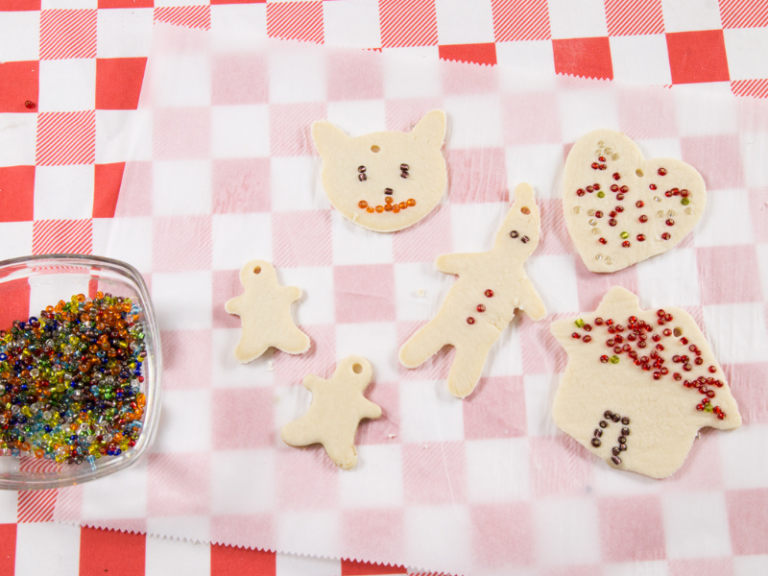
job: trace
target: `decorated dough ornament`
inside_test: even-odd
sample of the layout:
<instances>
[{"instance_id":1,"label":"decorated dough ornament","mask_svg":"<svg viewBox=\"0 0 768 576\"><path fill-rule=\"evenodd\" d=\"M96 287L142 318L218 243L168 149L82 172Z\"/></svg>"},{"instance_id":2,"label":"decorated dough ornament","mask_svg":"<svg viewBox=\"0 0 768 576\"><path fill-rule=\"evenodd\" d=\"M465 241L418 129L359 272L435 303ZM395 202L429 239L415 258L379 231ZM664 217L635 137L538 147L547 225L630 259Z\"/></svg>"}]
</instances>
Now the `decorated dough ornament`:
<instances>
[{"instance_id":1,"label":"decorated dough ornament","mask_svg":"<svg viewBox=\"0 0 768 576\"><path fill-rule=\"evenodd\" d=\"M378 232L392 232L412 226L433 210L443 196L447 182L446 164L441 152L446 128L445 113L439 109L426 114L410 132L383 131L351 138L329 121L317 121L312 126L312 137L323 161L322 182L329 200L346 218L363 227Z\"/></svg>"},{"instance_id":2,"label":"decorated dough ornament","mask_svg":"<svg viewBox=\"0 0 768 576\"><path fill-rule=\"evenodd\" d=\"M551 331L568 354L568 362L554 401L553 417L558 427L596 455L615 467L640 473L655 478L664 478L674 473L683 463L700 428L707 427L728 430L740 426L741 418L725 377L700 329L689 314L678 308L641 310L637 296L621 287L613 287L604 297L595 312L583 314L578 318L552 322Z\"/></svg>"},{"instance_id":3,"label":"decorated dough ornament","mask_svg":"<svg viewBox=\"0 0 768 576\"><path fill-rule=\"evenodd\" d=\"M306 376L303 383L313 396L309 409L302 417L289 423L282 428L281 437L289 446L302 447L318 443L322 445L333 462L343 469L350 469L356 466L357 456L354 444L357 427L363 418L378 419L383 413L379 406L365 398L363 393L372 380L372 367L369 361L361 356L351 355L339 362L332 378L329 381L313 375Z\"/></svg>"},{"instance_id":4,"label":"decorated dough ornament","mask_svg":"<svg viewBox=\"0 0 768 576\"><path fill-rule=\"evenodd\" d=\"M465 253L442 255L437 258L436 265L440 271L459 276L449 292L438 314L403 345L399 353L399 361L408 368L417 367L446 345L455 346L456 352L448 379L449 392L456 397L464 398L473 391L479 380L490 349L513 318L517 308L534 320L541 320L546 314L545 307L533 285L525 273L523 264L535 249L539 242L540 218L531 185L519 184L515 192L515 201L497 234L494 247L491 251L482 253Z\"/></svg>"},{"instance_id":5,"label":"decorated dough ornament","mask_svg":"<svg viewBox=\"0 0 768 576\"><path fill-rule=\"evenodd\" d=\"M291 316L291 304L301 297L302 293L298 287L282 287L278 282L275 270L268 262L261 260L254 260L249 262L241 269L240 280L245 290L243 294L225 302L225 308L228 313L240 316L242 324L241 338L235 349L235 356L241 363L247 363L261 356L268 348L273 347L290 354L298 354L308 351L311 339L296 326Z\"/></svg>"},{"instance_id":6,"label":"decorated dough ornament","mask_svg":"<svg viewBox=\"0 0 768 576\"><path fill-rule=\"evenodd\" d=\"M645 160L637 146L626 136L614 130L602 129L590 132L576 142L566 160L564 176L564 209L567 228L585 264L590 271L604 273L617 271L673 248L693 229L703 213L706 203L706 194L704 180L693 167L679 160L667 158Z\"/></svg>"}]
</instances>

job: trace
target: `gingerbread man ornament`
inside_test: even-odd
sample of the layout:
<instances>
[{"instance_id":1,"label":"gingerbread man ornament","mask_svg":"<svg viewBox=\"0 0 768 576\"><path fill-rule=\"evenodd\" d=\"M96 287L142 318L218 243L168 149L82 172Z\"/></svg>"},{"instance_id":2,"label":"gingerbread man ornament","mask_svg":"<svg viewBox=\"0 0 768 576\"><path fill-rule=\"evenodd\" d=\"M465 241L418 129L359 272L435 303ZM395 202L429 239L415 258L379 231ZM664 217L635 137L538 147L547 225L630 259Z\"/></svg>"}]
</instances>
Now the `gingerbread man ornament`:
<instances>
[{"instance_id":1,"label":"gingerbread man ornament","mask_svg":"<svg viewBox=\"0 0 768 576\"><path fill-rule=\"evenodd\" d=\"M291 422L282 428L281 437L289 446L300 447L318 443L322 445L331 459L342 469L350 469L356 466L357 456L354 444L357 427L363 418L378 419L383 413L379 406L364 397L363 392L372 380L372 367L369 361L361 356L351 355L339 362L332 378L327 380L314 375L306 375L303 384L313 395L312 402L307 412L300 418Z\"/></svg>"},{"instance_id":2,"label":"gingerbread man ornament","mask_svg":"<svg viewBox=\"0 0 768 576\"><path fill-rule=\"evenodd\" d=\"M235 356L241 363L247 363L261 356L268 348L273 347L290 354L301 354L310 348L310 338L296 326L291 316L291 304L300 298L303 292L297 287L282 287L278 282L275 270L268 262L261 260L254 260L249 262L241 269L240 280L246 292L225 302L225 308L228 313L240 316L242 323L242 333L241 338L235 349Z\"/></svg>"},{"instance_id":3,"label":"gingerbread man ornament","mask_svg":"<svg viewBox=\"0 0 768 576\"><path fill-rule=\"evenodd\" d=\"M515 201L497 234L494 247L491 251L480 253L459 253L439 256L435 263L440 271L460 276L449 292L437 316L412 336L402 347L399 353L399 361L408 368L415 368L446 345L455 346L456 353L448 379L449 392L456 397L464 398L474 390L480 378L489 351L514 316L516 309L523 310L532 320L541 320L546 314L545 306L525 272L523 264L535 249L539 240L540 218L532 187L527 182L516 186Z\"/></svg>"}]
</instances>

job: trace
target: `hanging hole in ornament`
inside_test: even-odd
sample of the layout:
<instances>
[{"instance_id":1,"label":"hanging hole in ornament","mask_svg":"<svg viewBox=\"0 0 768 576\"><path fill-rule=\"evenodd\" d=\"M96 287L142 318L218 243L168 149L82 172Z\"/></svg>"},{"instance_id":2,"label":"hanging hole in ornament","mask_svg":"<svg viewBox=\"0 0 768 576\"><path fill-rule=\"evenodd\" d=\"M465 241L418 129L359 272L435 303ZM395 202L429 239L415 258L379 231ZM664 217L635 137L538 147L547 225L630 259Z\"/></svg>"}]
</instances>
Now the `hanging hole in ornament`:
<instances>
[{"instance_id":1,"label":"hanging hole in ornament","mask_svg":"<svg viewBox=\"0 0 768 576\"><path fill-rule=\"evenodd\" d=\"M355 374L359 374L361 373L363 369L361 365L362 364L356 363L354 365L353 363L352 369Z\"/></svg>"},{"instance_id":2,"label":"hanging hole in ornament","mask_svg":"<svg viewBox=\"0 0 768 576\"><path fill-rule=\"evenodd\" d=\"M253 273L256 274L260 274L262 270L260 266L256 266L253 270Z\"/></svg>"},{"instance_id":3,"label":"hanging hole in ornament","mask_svg":"<svg viewBox=\"0 0 768 576\"><path fill-rule=\"evenodd\" d=\"M527 207L525 206L520 209L522 213L526 215L530 214L530 209Z\"/></svg>"},{"instance_id":4,"label":"hanging hole in ornament","mask_svg":"<svg viewBox=\"0 0 768 576\"><path fill-rule=\"evenodd\" d=\"M372 145L371 147L371 151L375 153L376 153L380 152L380 147L377 145Z\"/></svg>"},{"instance_id":5,"label":"hanging hole in ornament","mask_svg":"<svg viewBox=\"0 0 768 576\"><path fill-rule=\"evenodd\" d=\"M673 335L676 337L678 337L682 336L683 332L681 328L680 327L676 327L673 331Z\"/></svg>"},{"instance_id":6,"label":"hanging hole in ornament","mask_svg":"<svg viewBox=\"0 0 768 576\"><path fill-rule=\"evenodd\" d=\"M643 170L638 168L637 170L636 168L636 174L637 176L642 178L644 175Z\"/></svg>"}]
</instances>

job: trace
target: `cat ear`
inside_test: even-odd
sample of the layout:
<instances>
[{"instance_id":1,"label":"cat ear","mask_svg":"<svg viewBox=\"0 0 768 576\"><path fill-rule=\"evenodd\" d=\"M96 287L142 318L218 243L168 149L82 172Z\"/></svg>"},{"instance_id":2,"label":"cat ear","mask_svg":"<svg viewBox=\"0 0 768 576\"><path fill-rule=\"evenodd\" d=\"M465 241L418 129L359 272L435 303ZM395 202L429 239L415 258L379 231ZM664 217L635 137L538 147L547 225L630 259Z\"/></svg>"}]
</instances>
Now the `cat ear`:
<instances>
[{"instance_id":1,"label":"cat ear","mask_svg":"<svg viewBox=\"0 0 768 576\"><path fill-rule=\"evenodd\" d=\"M329 121L322 120L312 123L312 135L315 145L321 156L332 154L334 149L344 144L349 138L345 133Z\"/></svg>"},{"instance_id":2,"label":"cat ear","mask_svg":"<svg viewBox=\"0 0 768 576\"><path fill-rule=\"evenodd\" d=\"M446 128L446 118L445 113L441 110L433 110L425 115L417 124L413 129L411 133L414 138L425 143L430 146L441 147L444 139Z\"/></svg>"}]
</instances>

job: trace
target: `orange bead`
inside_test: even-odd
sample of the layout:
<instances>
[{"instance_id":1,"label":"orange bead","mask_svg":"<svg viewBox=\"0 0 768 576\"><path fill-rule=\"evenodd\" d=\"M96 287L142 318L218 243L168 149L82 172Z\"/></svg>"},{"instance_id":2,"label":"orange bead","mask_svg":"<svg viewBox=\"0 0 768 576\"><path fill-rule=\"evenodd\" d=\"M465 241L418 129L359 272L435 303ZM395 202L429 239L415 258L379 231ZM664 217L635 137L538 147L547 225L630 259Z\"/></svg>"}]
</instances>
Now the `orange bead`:
<instances>
[{"instance_id":1,"label":"orange bead","mask_svg":"<svg viewBox=\"0 0 768 576\"><path fill-rule=\"evenodd\" d=\"M393 207L391 204L387 203L384 207L384 210L390 212L388 211L392 211Z\"/></svg>"},{"instance_id":2,"label":"orange bead","mask_svg":"<svg viewBox=\"0 0 768 576\"><path fill-rule=\"evenodd\" d=\"M399 213L400 209L400 206L398 205L394 205L393 209L391 210L395 213Z\"/></svg>"},{"instance_id":3,"label":"orange bead","mask_svg":"<svg viewBox=\"0 0 768 576\"><path fill-rule=\"evenodd\" d=\"M380 205L378 205L375 210L376 210L377 213L382 213L384 211L384 207Z\"/></svg>"},{"instance_id":4,"label":"orange bead","mask_svg":"<svg viewBox=\"0 0 768 576\"><path fill-rule=\"evenodd\" d=\"M361 200L358 204L358 205L360 209L364 209L367 208L368 205L366 201L365 200Z\"/></svg>"},{"instance_id":5,"label":"orange bead","mask_svg":"<svg viewBox=\"0 0 768 576\"><path fill-rule=\"evenodd\" d=\"M385 201L387 205L388 204L392 204L393 200L391 197L386 197Z\"/></svg>"},{"instance_id":6,"label":"orange bead","mask_svg":"<svg viewBox=\"0 0 768 576\"><path fill-rule=\"evenodd\" d=\"M372 206L368 206L366 210L368 213L372 213L374 212L374 208Z\"/></svg>"},{"instance_id":7,"label":"orange bead","mask_svg":"<svg viewBox=\"0 0 768 576\"><path fill-rule=\"evenodd\" d=\"M406 209L407 206L406 202L402 202L399 204L399 208L402 210Z\"/></svg>"},{"instance_id":8,"label":"orange bead","mask_svg":"<svg viewBox=\"0 0 768 576\"><path fill-rule=\"evenodd\" d=\"M407 206L411 207L416 205L416 201L415 200L411 198L412 199L408 199L406 203L407 205Z\"/></svg>"}]
</instances>

